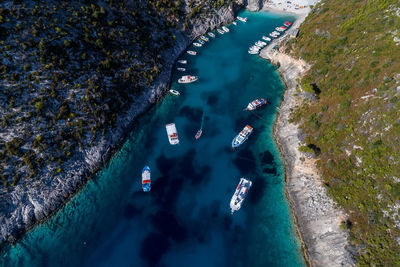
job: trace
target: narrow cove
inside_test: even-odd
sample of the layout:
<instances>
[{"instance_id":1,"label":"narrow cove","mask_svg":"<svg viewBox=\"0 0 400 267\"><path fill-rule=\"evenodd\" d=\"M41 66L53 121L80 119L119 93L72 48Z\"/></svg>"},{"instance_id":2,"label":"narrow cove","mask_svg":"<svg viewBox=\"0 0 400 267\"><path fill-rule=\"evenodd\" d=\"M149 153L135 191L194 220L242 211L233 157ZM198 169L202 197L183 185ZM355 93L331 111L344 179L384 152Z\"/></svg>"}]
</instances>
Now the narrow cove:
<instances>
[{"instance_id":1,"label":"narrow cove","mask_svg":"<svg viewBox=\"0 0 400 267\"><path fill-rule=\"evenodd\" d=\"M188 61L185 74L198 75L200 80L192 84L181 85L175 82L184 73L177 71L173 74L171 87L179 91L181 96L168 95L147 113L139 118L128 140L114 158L86 186L49 220L29 231L15 246L4 248L0 263L12 266L226 266L296 266L305 265L300 245L297 238L284 190L283 164L272 134L273 125L284 87L274 67L265 60L247 53L248 47L286 20L293 21L294 17L280 14L244 11L239 15L248 17L248 23L238 22L237 26L229 25L230 32L223 35L218 34L201 48L188 48L198 52L197 56L183 55ZM253 185L241 209L233 215L230 214L229 201L241 176L253 180ZM231 140L248 123L254 128L253 133L245 143L235 151L231 151ZM144 194L141 189L141 169L148 164L152 170L152 191ZM174 122L178 130L181 145L171 146L168 142L164 124ZM267 99L269 104L253 112L243 111L248 102L261 97ZM198 141L194 137L200 126L203 111L205 115L203 134Z\"/></svg>"}]
</instances>

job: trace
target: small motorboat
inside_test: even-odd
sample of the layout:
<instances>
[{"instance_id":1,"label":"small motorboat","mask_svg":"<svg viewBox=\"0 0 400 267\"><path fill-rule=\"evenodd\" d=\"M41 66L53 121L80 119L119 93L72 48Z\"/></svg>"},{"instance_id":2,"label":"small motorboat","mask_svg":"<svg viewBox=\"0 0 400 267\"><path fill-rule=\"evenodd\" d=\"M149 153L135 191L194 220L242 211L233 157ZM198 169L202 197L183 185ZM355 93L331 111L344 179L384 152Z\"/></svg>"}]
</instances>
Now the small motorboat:
<instances>
[{"instance_id":1,"label":"small motorboat","mask_svg":"<svg viewBox=\"0 0 400 267\"><path fill-rule=\"evenodd\" d=\"M215 38L215 34L211 32L209 32L208 35L213 38Z\"/></svg>"},{"instance_id":2,"label":"small motorboat","mask_svg":"<svg viewBox=\"0 0 400 267\"><path fill-rule=\"evenodd\" d=\"M198 80L198 77L197 76L185 75L186 76L182 76L179 80L178 78L178 83L190 83L194 82Z\"/></svg>"},{"instance_id":3,"label":"small motorboat","mask_svg":"<svg viewBox=\"0 0 400 267\"><path fill-rule=\"evenodd\" d=\"M172 89L168 91L174 95L179 96L180 95L179 91Z\"/></svg>"},{"instance_id":4,"label":"small motorboat","mask_svg":"<svg viewBox=\"0 0 400 267\"><path fill-rule=\"evenodd\" d=\"M187 60L178 60L177 62L181 64L187 64Z\"/></svg>"},{"instance_id":5,"label":"small motorboat","mask_svg":"<svg viewBox=\"0 0 400 267\"><path fill-rule=\"evenodd\" d=\"M190 55L197 55L197 53L198 52L189 50L186 52Z\"/></svg>"},{"instance_id":6,"label":"small motorboat","mask_svg":"<svg viewBox=\"0 0 400 267\"><path fill-rule=\"evenodd\" d=\"M202 35L202 36L199 37L204 41L207 42L209 41L209 38L206 37Z\"/></svg>"},{"instance_id":7,"label":"small motorboat","mask_svg":"<svg viewBox=\"0 0 400 267\"><path fill-rule=\"evenodd\" d=\"M234 21L231 23L236 26L238 24L236 23L238 22Z\"/></svg>"},{"instance_id":8,"label":"small motorboat","mask_svg":"<svg viewBox=\"0 0 400 267\"><path fill-rule=\"evenodd\" d=\"M223 30L219 29L217 29L217 31L218 33L223 35L225 32Z\"/></svg>"},{"instance_id":9,"label":"small motorboat","mask_svg":"<svg viewBox=\"0 0 400 267\"><path fill-rule=\"evenodd\" d=\"M195 42L192 44L197 47L202 47L202 44Z\"/></svg>"},{"instance_id":10,"label":"small motorboat","mask_svg":"<svg viewBox=\"0 0 400 267\"><path fill-rule=\"evenodd\" d=\"M142 188L144 192L149 192L151 189L151 172L149 166L145 166L142 171Z\"/></svg>"},{"instance_id":11,"label":"small motorboat","mask_svg":"<svg viewBox=\"0 0 400 267\"><path fill-rule=\"evenodd\" d=\"M243 22L247 22L247 17L241 17L237 16L237 19Z\"/></svg>"},{"instance_id":12,"label":"small motorboat","mask_svg":"<svg viewBox=\"0 0 400 267\"><path fill-rule=\"evenodd\" d=\"M199 139L201 136L202 132L201 128L200 131L199 129L195 136L195 139Z\"/></svg>"},{"instance_id":13,"label":"small motorboat","mask_svg":"<svg viewBox=\"0 0 400 267\"><path fill-rule=\"evenodd\" d=\"M195 136L195 138L196 140L200 138L202 133L203 124L204 124L205 113L203 112L202 118L201 125L200 129L198 130Z\"/></svg>"},{"instance_id":14,"label":"small motorboat","mask_svg":"<svg viewBox=\"0 0 400 267\"><path fill-rule=\"evenodd\" d=\"M284 26L289 27L292 23L288 21L286 21L285 23L284 21Z\"/></svg>"},{"instance_id":15,"label":"small motorboat","mask_svg":"<svg viewBox=\"0 0 400 267\"><path fill-rule=\"evenodd\" d=\"M199 39L196 41L202 45L206 43L203 41L204 40Z\"/></svg>"},{"instance_id":16,"label":"small motorboat","mask_svg":"<svg viewBox=\"0 0 400 267\"><path fill-rule=\"evenodd\" d=\"M225 32L229 32L230 31L226 26L222 26L222 28Z\"/></svg>"},{"instance_id":17,"label":"small motorboat","mask_svg":"<svg viewBox=\"0 0 400 267\"><path fill-rule=\"evenodd\" d=\"M271 41L271 38L264 36L262 36L262 39L266 41Z\"/></svg>"},{"instance_id":18,"label":"small motorboat","mask_svg":"<svg viewBox=\"0 0 400 267\"><path fill-rule=\"evenodd\" d=\"M257 99L249 103L246 109L244 110L254 110L262 106L267 104L267 101L263 98L259 98L261 99Z\"/></svg>"},{"instance_id":19,"label":"small motorboat","mask_svg":"<svg viewBox=\"0 0 400 267\"><path fill-rule=\"evenodd\" d=\"M178 67L177 69L178 71L182 71L183 72L187 70L184 68Z\"/></svg>"},{"instance_id":20,"label":"small motorboat","mask_svg":"<svg viewBox=\"0 0 400 267\"><path fill-rule=\"evenodd\" d=\"M249 49L248 52L250 54L259 54L259 50L255 49Z\"/></svg>"}]
</instances>

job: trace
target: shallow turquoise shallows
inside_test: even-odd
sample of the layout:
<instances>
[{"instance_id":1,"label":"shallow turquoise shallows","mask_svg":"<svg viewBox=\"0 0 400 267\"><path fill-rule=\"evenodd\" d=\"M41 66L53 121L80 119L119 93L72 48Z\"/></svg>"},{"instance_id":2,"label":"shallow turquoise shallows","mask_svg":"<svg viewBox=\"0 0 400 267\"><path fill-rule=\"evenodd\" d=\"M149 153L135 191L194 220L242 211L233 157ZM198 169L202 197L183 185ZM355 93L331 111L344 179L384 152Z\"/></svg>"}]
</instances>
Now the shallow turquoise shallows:
<instances>
[{"instance_id":1,"label":"shallow turquoise shallows","mask_svg":"<svg viewBox=\"0 0 400 267\"><path fill-rule=\"evenodd\" d=\"M130 137L111 162L56 214L46 222L36 227L14 246L5 248L1 256L0 265L11 266L169 266L173 267L202 266L304 266L304 260L284 191L283 166L278 149L272 137L273 124L284 88L275 67L259 57L246 53L249 46L288 20L293 21L294 17L267 13L252 13L245 11L239 15L248 17L248 23L238 22L237 26L229 25L230 32L223 35L218 34L201 48L189 47L198 52L198 56L182 55L188 61L186 74L198 75L200 79L196 83L182 85L175 82L183 72L174 72L172 87L180 92L180 97L170 94L137 121ZM229 203L241 176L252 180L253 185L240 210L231 215ZM253 133L245 143L234 151L230 148L232 140L247 123L254 128ZM144 193L141 189L141 171L146 164L152 169L152 192ZM165 124L173 122L177 125L180 145L173 146L168 143ZM249 102L260 97L267 99L269 104L253 112L243 110ZM196 141L195 135L200 126L203 112L205 116L202 137Z\"/></svg>"}]
</instances>

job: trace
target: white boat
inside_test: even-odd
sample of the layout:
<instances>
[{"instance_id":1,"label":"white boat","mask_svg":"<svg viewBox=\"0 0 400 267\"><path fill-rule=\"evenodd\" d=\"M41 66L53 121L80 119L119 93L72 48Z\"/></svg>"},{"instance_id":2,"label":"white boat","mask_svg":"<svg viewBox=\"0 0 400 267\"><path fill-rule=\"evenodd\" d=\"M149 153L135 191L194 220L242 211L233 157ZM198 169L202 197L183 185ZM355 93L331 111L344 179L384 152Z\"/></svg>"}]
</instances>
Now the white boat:
<instances>
[{"instance_id":1,"label":"white boat","mask_svg":"<svg viewBox=\"0 0 400 267\"><path fill-rule=\"evenodd\" d=\"M249 103L245 110L251 111L261 107L262 106L267 104L268 102L263 98L259 98L261 99L257 99Z\"/></svg>"},{"instance_id":2,"label":"white boat","mask_svg":"<svg viewBox=\"0 0 400 267\"><path fill-rule=\"evenodd\" d=\"M226 26L222 26L222 28L225 32L229 32L230 31Z\"/></svg>"},{"instance_id":3,"label":"white boat","mask_svg":"<svg viewBox=\"0 0 400 267\"><path fill-rule=\"evenodd\" d=\"M183 72L187 70L184 68L178 67L180 68L177 68L178 71L182 71Z\"/></svg>"},{"instance_id":4,"label":"white boat","mask_svg":"<svg viewBox=\"0 0 400 267\"><path fill-rule=\"evenodd\" d=\"M172 89L170 90L169 91L169 92L177 96L181 95L180 94L179 91Z\"/></svg>"},{"instance_id":5,"label":"white boat","mask_svg":"<svg viewBox=\"0 0 400 267\"><path fill-rule=\"evenodd\" d=\"M231 23L236 26L238 24L236 23L238 22L234 21Z\"/></svg>"},{"instance_id":6,"label":"white boat","mask_svg":"<svg viewBox=\"0 0 400 267\"><path fill-rule=\"evenodd\" d=\"M206 43L203 41L204 40L199 39L196 41L202 45Z\"/></svg>"},{"instance_id":7,"label":"white boat","mask_svg":"<svg viewBox=\"0 0 400 267\"><path fill-rule=\"evenodd\" d=\"M230 204L231 212L232 214L240 209L243 202L247 195L249 190L252 185L252 182L242 177L240 180L238 185L231 199Z\"/></svg>"},{"instance_id":8,"label":"white boat","mask_svg":"<svg viewBox=\"0 0 400 267\"><path fill-rule=\"evenodd\" d=\"M267 44L264 42L258 41L254 44L257 46L261 48L265 46Z\"/></svg>"},{"instance_id":9,"label":"white boat","mask_svg":"<svg viewBox=\"0 0 400 267\"><path fill-rule=\"evenodd\" d=\"M223 30L219 29L217 29L217 32L220 34L224 34L225 32Z\"/></svg>"},{"instance_id":10,"label":"white boat","mask_svg":"<svg viewBox=\"0 0 400 267\"><path fill-rule=\"evenodd\" d=\"M195 55L198 53L195 51L188 50L187 53L190 55Z\"/></svg>"},{"instance_id":11,"label":"white boat","mask_svg":"<svg viewBox=\"0 0 400 267\"><path fill-rule=\"evenodd\" d=\"M247 17L241 17L237 16L237 19L243 22L247 22Z\"/></svg>"},{"instance_id":12,"label":"white boat","mask_svg":"<svg viewBox=\"0 0 400 267\"><path fill-rule=\"evenodd\" d=\"M250 54L259 54L259 50L253 50L249 49L248 52Z\"/></svg>"},{"instance_id":13,"label":"white boat","mask_svg":"<svg viewBox=\"0 0 400 267\"><path fill-rule=\"evenodd\" d=\"M166 129L169 141L171 145L174 145L179 144L179 141L176 127L174 123L169 123L171 124L166 124Z\"/></svg>"},{"instance_id":14,"label":"white boat","mask_svg":"<svg viewBox=\"0 0 400 267\"><path fill-rule=\"evenodd\" d=\"M215 38L215 34L211 32L209 32L208 35L213 38Z\"/></svg>"},{"instance_id":15,"label":"white boat","mask_svg":"<svg viewBox=\"0 0 400 267\"><path fill-rule=\"evenodd\" d=\"M181 64L187 64L187 60L178 60L177 62Z\"/></svg>"},{"instance_id":16,"label":"white boat","mask_svg":"<svg viewBox=\"0 0 400 267\"><path fill-rule=\"evenodd\" d=\"M194 42L193 45L197 47L202 47L202 45L198 43Z\"/></svg>"},{"instance_id":17,"label":"white boat","mask_svg":"<svg viewBox=\"0 0 400 267\"><path fill-rule=\"evenodd\" d=\"M151 171L149 167L150 166L145 166L142 171L142 188L144 192L149 192L151 189Z\"/></svg>"},{"instance_id":18,"label":"white boat","mask_svg":"<svg viewBox=\"0 0 400 267\"><path fill-rule=\"evenodd\" d=\"M275 31L271 33L275 34L273 35L279 36L281 34L279 32Z\"/></svg>"},{"instance_id":19,"label":"white boat","mask_svg":"<svg viewBox=\"0 0 400 267\"><path fill-rule=\"evenodd\" d=\"M185 75L186 76L182 76L179 80L178 78L178 83L190 83L194 82L198 80L198 77L197 76Z\"/></svg>"},{"instance_id":20,"label":"white boat","mask_svg":"<svg viewBox=\"0 0 400 267\"><path fill-rule=\"evenodd\" d=\"M279 27L276 27L275 30L279 32L283 32L285 30Z\"/></svg>"},{"instance_id":21,"label":"white boat","mask_svg":"<svg viewBox=\"0 0 400 267\"><path fill-rule=\"evenodd\" d=\"M262 36L262 39L266 41L271 41L271 38L264 36Z\"/></svg>"},{"instance_id":22,"label":"white boat","mask_svg":"<svg viewBox=\"0 0 400 267\"><path fill-rule=\"evenodd\" d=\"M234 149L242 144L246 141L253 131L253 127L249 126L251 125L246 125L240 133L233 139L232 144L232 148Z\"/></svg>"}]
</instances>

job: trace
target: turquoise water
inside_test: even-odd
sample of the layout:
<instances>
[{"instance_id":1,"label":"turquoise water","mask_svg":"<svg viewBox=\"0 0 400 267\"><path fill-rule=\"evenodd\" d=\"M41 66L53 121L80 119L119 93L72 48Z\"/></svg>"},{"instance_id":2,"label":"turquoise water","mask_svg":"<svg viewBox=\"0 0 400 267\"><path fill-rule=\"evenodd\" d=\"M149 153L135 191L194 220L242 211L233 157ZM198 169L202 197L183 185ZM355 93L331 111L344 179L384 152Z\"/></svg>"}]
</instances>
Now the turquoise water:
<instances>
[{"instance_id":1,"label":"turquoise water","mask_svg":"<svg viewBox=\"0 0 400 267\"><path fill-rule=\"evenodd\" d=\"M198 56L183 55L188 61L187 74L198 75L201 79L197 83L182 85L173 82L171 87L180 91L180 96L169 95L138 120L128 140L108 165L94 178L54 216L25 235L15 246L5 248L1 256L0 264L8 266L224 266L304 266L304 260L284 193L283 168L278 149L272 138L272 128L284 87L274 67L266 61L247 53L248 46L287 20L293 20L293 17L266 13L252 13L244 11L241 15L249 18L247 23L238 22L237 26L229 25L231 32L213 39L202 48L189 48L198 51ZM241 176L253 180L253 185L241 209L234 214L230 215L229 202ZM247 123L254 127L254 132L244 144L235 151L230 148L232 139ZM141 191L141 169L148 164L152 170L152 191L146 194ZM179 146L171 146L168 142L164 124L174 122L177 126L180 142ZM243 111L249 102L260 97L267 98L270 104L254 112ZM203 112L205 116L202 136L198 141L194 137L200 126ZM178 72L173 77L174 82L182 73Z\"/></svg>"}]
</instances>

